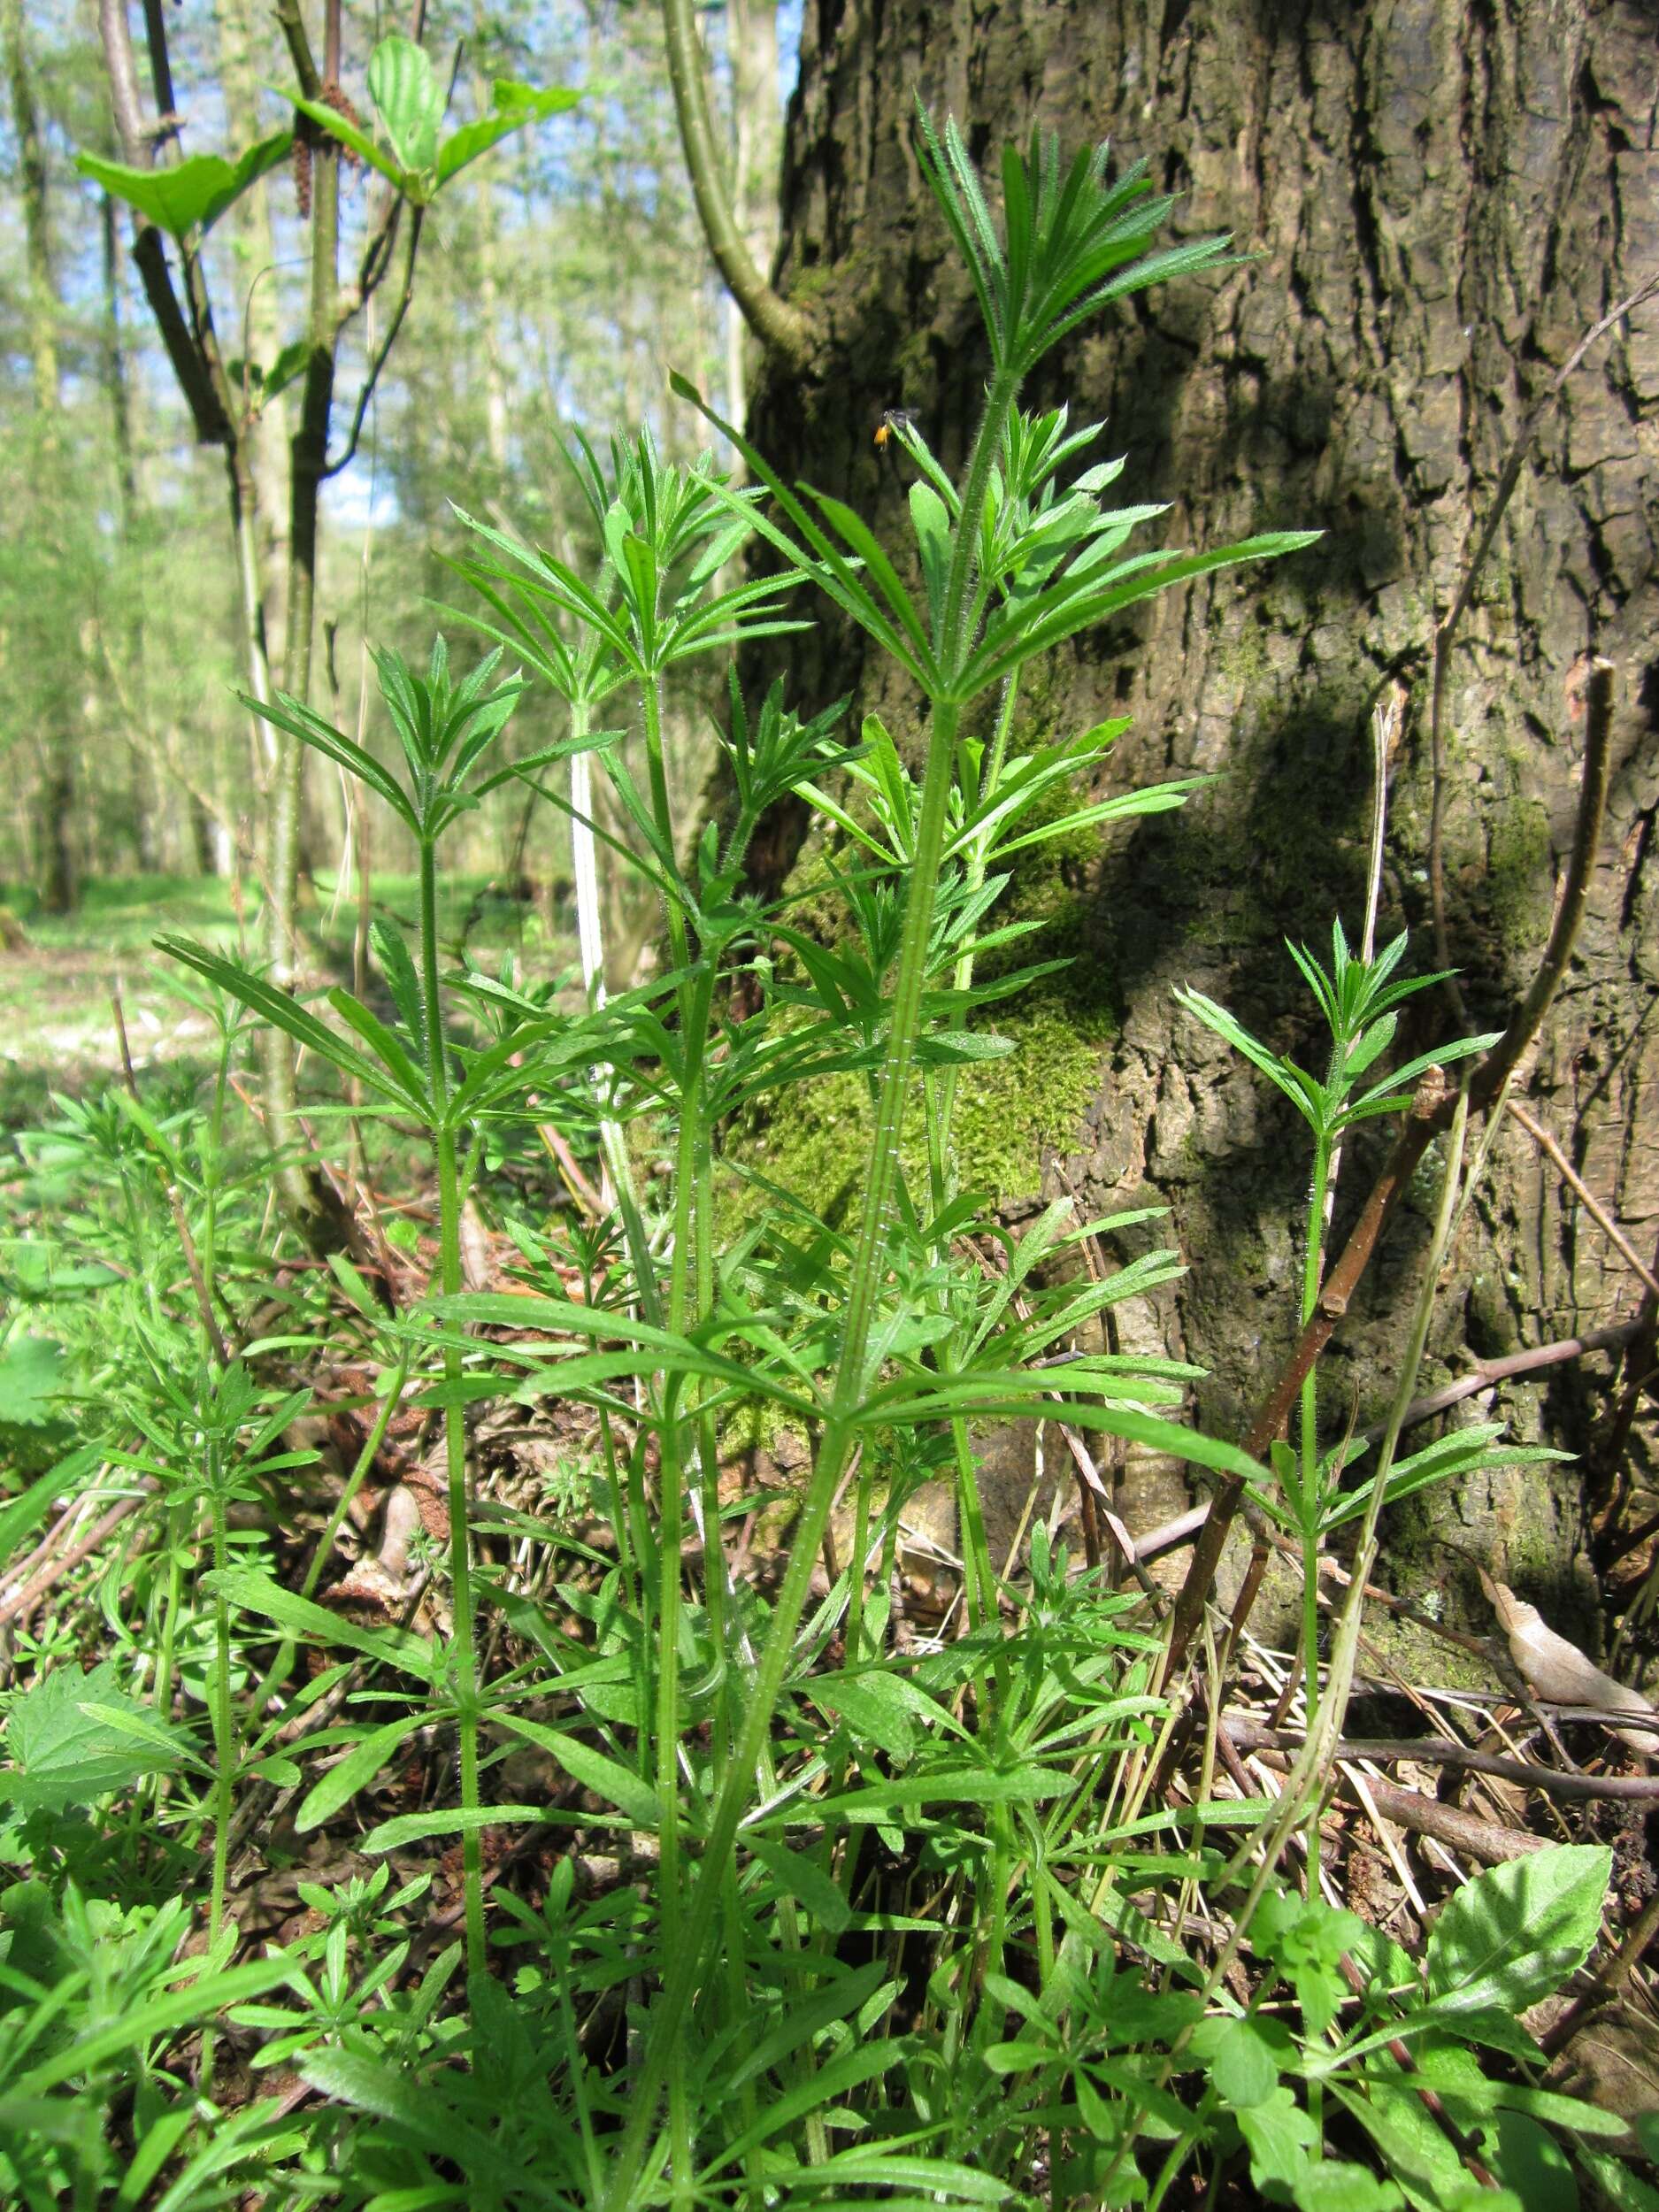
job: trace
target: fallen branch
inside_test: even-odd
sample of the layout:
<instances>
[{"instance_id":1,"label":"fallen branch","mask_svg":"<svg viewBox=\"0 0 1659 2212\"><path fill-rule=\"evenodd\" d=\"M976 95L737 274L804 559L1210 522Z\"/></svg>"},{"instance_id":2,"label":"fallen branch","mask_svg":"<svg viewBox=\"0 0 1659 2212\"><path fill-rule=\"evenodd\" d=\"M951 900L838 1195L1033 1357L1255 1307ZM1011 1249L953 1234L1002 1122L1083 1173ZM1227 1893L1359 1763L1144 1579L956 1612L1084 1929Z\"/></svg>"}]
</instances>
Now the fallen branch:
<instances>
[{"instance_id":1,"label":"fallen branch","mask_svg":"<svg viewBox=\"0 0 1659 2212\"><path fill-rule=\"evenodd\" d=\"M1414 1401L1406 1412L1402 1428L1411 1427L1502 1381L1601 1352L1622 1350L1639 1334L1641 1325L1640 1315L1626 1322L1494 1359L1478 1361L1469 1374L1435 1392ZM1361 1432L1369 1441L1382 1434L1381 1424Z\"/></svg>"},{"instance_id":2,"label":"fallen branch","mask_svg":"<svg viewBox=\"0 0 1659 2212\"><path fill-rule=\"evenodd\" d=\"M1659 1803L1659 1778L1567 1772L1487 1753L1448 1740L1432 1738L1401 1740L1345 1738L1339 1740L1332 1755L1337 1760L1370 1761L1383 1764L1405 1761L1482 1774L1556 1797L1584 1801L1611 1800L1641 1803ZM1227 1714L1221 1723L1233 1746L1242 1751L1270 1749L1294 1755L1302 1751L1305 1740L1300 1732L1269 1728L1246 1717Z\"/></svg>"},{"instance_id":3,"label":"fallen branch","mask_svg":"<svg viewBox=\"0 0 1659 2212\"><path fill-rule=\"evenodd\" d=\"M1364 1801L1368 1795L1379 1815L1415 1833L1424 1835L1485 1864L1501 1863L1547 1848L1547 1839L1500 1823L1486 1820L1459 1807L1373 1775L1363 1777L1363 1790L1345 1767L1338 1769L1337 1795L1367 1811Z\"/></svg>"}]
</instances>

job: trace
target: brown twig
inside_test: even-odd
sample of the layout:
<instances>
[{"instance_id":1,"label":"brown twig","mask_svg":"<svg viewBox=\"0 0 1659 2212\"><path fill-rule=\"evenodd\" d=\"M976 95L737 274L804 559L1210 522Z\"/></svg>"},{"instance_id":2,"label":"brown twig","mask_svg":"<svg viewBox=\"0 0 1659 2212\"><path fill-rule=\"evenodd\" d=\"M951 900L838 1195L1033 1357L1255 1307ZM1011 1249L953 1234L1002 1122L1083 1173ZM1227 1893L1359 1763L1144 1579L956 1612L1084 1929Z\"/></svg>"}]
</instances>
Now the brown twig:
<instances>
[{"instance_id":1,"label":"brown twig","mask_svg":"<svg viewBox=\"0 0 1659 2212\"><path fill-rule=\"evenodd\" d=\"M1554 1136L1532 1117L1518 1100L1511 1096L1505 1101L1507 1110L1517 1120L1554 1166L1652 1296L1659 1297L1659 1278L1646 1265L1621 1230L1581 1179Z\"/></svg>"},{"instance_id":2,"label":"brown twig","mask_svg":"<svg viewBox=\"0 0 1659 2212\"><path fill-rule=\"evenodd\" d=\"M1626 1355L1620 1394L1607 1437L1596 1455L1601 1487L1604 1493L1613 1489L1642 1394L1659 1373L1659 1298L1651 1288L1645 1294L1635 1317L1636 1328ZM1656 1245L1653 1271L1659 1274L1659 1248Z\"/></svg>"},{"instance_id":3,"label":"brown twig","mask_svg":"<svg viewBox=\"0 0 1659 2212\"><path fill-rule=\"evenodd\" d=\"M158 1486L155 1478L143 1478L135 1494L120 1500L98 1519L86 1533L0 1605L0 1625L27 1617L44 1595L95 1550L121 1521L136 1510Z\"/></svg>"},{"instance_id":4,"label":"brown twig","mask_svg":"<svg viewBox=\"0 0 1659 2212\"><path fill-rule=\"evenodd\" d=\"M1491 1360L1478 1361L1469 1374L1437 1391L1412 1402L1401 1424L1403 1431L1502 1381L1601 1352L1621 1350L1633 1340L1640 1327L1640 1316L1626 1322ZM1381 1425L1360 1432L1372 1440L1382 1433Z\"/></svg>"},{"instance_id":5,"label":"brown twig","mask_svg":"<svg viewBox=\"0 0 1659 2212\"><path fill-rule=\"evenodd\" d=\"M1387 1763L1402 1760L1483 1774L1556 1797L1589 1801L1607 1799L1640 1803L1659 1803L1659 1778L1567 1772L1487 1753L1469 1746L1439 1738L1399 1740L1344 1738L1336 1744L1333 1759ZM1302 1749L1304 1739L1300 1733L1265 1727L1248 1717L1228 1714L1221 1724L1240 1750L1271 1749L1294 1754Z\"/></svg>"}]
</instances>

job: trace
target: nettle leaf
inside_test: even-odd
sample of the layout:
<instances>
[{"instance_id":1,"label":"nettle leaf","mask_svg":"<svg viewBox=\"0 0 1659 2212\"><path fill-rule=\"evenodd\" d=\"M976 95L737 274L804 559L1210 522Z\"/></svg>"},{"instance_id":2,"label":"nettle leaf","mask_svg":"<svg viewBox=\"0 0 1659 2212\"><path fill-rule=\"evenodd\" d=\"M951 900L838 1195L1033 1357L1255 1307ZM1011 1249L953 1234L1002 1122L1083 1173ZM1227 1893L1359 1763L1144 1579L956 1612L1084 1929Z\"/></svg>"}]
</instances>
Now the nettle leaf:
<instances>
[{"instance_id":1,"label":"nettle leaf","mask_svg":"<svg viewBox=\"0 0 1659 2212\"><path fill-rule=\"evenodd\" d=\"M16 1700L8 1719L7 1746L15 1764L0 1777L0 1796L23 1812L61 1813L125 1789L144 1776L180 1764L188 1754L182 1738L174 1738L146 1707L129 1698L119 1686L113 1664L106 1661L84 1676L73 1666L61 1667Z\"/></svg>"},{"instance_id":2,"label":"nettle leaf","mask_svg":"<svg viewBox=\"0 0 1659 2212\"><path fill-rule=\"evenodd\" d=\"M180 241L195 229L204 234L250 185L288 157L293 141L292 130L283 130L261 140L234 161L215 154L196 155L175 165L149 169L134 167L86 153L76 156L75 166L84 175L138 211L148 221Z\"/></svg>"},{"instance_id":3,"label":"nettle leaf","mask_svg":"<svg viewBox=\"0 0 1659 2212\"><path fill-rule=\"evenodd\" d=\"M60 1423L64 1409L60 1396L65 1356L61 1346L50 1340L19 1333L0 1348L0 1430L10 1428L49 1429Z\"/></svg>"},{"instance_id":4,"label":"nettle leaf","mask_svg":"<svg viewBox=\"0 0 1659 2212\"><path fill-rule=\"evenodd\" d=\"M1486 1870L1463 1886L1443 1908L1430 1935L1426 1954L1428 1993L1438 2011L1493 2008L1517 2014L1556 1990L1585 1961L1597 1938L1612 1866L1612 1853L1608 1847L1561 1845Z\"/></svg>"}]
</instances>

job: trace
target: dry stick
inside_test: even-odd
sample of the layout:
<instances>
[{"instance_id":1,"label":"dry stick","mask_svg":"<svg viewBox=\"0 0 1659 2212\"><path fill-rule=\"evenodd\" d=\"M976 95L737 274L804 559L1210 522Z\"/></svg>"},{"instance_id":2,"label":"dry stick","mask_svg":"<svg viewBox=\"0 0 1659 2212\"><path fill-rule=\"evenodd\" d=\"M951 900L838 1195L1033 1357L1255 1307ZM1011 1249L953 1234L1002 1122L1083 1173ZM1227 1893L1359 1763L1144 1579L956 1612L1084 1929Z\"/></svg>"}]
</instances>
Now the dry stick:
<instances>
[{"instance_id":1,"label":"dry stick","mask_svg":"<svg viewBox=\"0 0 1659 2212\"><path fill-rule=\"evenodd\" d=\"M1645 1263L1613 1219L1588 1189L1551 1133L1540 1125L1516 1098L1509 1097L1505 1102L1508 1110L1549 1159L1587 1211L1653 1296L1659 1296L1659 1279Z\"/></svg>"},{"instance_id":2,"label":"dry stick","mask_svg":"<svg viewBox=\"0 0 1659 2212\"><path fill-rule=\"evenodd\" d=\"M121 1521L136 1510L159 1486L155 1478L143 1478L138 1494L119 1501L69 1548L46 1564L34 1578L0 1604L0 1627L17 1618L27 1618L39 1601L61 1579L96 1549Z\"/></svg>"},{"instance_id":3,"label":"dry stick","mask_svg":"<svg viewBox=\"0 0 1659 2212\"><path fill-rule=\"evenodd\" d=\"M1487 1753L1458 1742L1432 1737L1409 1740L1340 1738L1332 1755L1338 1760L1367 1760L1383 1763L1402 1760L1486 1775L1556 1797L1586 1801L1608 1799L1642 1803L1659 1803L1659 1778L1567 1772ZM1271 1749L1294 1754L1302 1750L1305 1740L1300 1733L1266 1727L1248 1717L1225 1715L1222 1724L1237 1748L1243 1750Z\"/></svg>"},{"instance_id":4,"label":"dry stick","mask_svg":"<svg viewBox=\"0 0 1659 2212\"><path fill-rule=\"evenodd\" d=\"M1655 1353L1659 1348L1659 1297L1651 1287L1645 1294L1635 1317L1636 1328L1626 1358L1620 1395L1607 1440L1598 1456L1603 1489L1610 1492L1614 1486L1643 1391L1655 1379ZM1654 1272L1659 1275L1659 1248L1655 1247Z\"/></svg>"},{"instance_id":5,"label":"dry stick","mask_svg":"<svg viewBox=\"0 0 1659 2212\"><path fill-rule=\"evenodd\" d=\"M1620 1350L1632 1342L1641 1328L1640 1315L1628 1321L1494 1359L1478 1361L1467 1376L1416 1401L1408 1409L1402 1428L1409 1428L1506 1379L1601 1352ZM1379 1426L1359 1432L1371 1440L1381 1432Z\"/></svg>"},{"instance_id":6,"label":"dry stick","mask_svg":"<svg viewBox=\"0 0 1659 2212\"><path fill-rule=\"evenodd\" d=\"M1429 871L1436 966L1451 968L1444 898L1443 835L1444 801L1443 745L1445 691L1452 649L1533 441L1544 419L1593 346L1627 315L1659 291L1659 276L1655 276L1624 298L1586 332L1526 416L1500 476L1495 495L1452 605L1435 632L1432 672L1430 730L1432 787L1429 846ZM1448 988L1460 1021L1468 1021L1461 993L1454 978L1448 979Z\"/></svg>"},{"instance_id":7,"label":"dry stick","mask_svg":"<svg viewBox=\"0 0 1659 2212\"><path fill-rule=\"evenodd\" d=\"M1548 942L1532 985L1498 1042L1479 1062L1469 1084L1471 1110L1493 1107L1538 1032L1567 966L1582 917L1605 811L1609 776L1613 671L1609 662L1594 662L1586 687L1586 738L1579 805L1571 854ZM1457 1093L1432 1069L1419 1086L1391 1156L1368 1197L1343 1251L1325 1279L1313 1312L1244 1440L1245 1451L1258 1461L1279 1434L1307 1375L1325 1348L1366 1271L1385 1227L1433 1138L1450 1124ZM1173 1611L1164 1680L1177 1673L1202 1615L1228 1532L1246 1494L1243 1479L1227 1475L1218 1483Z\"/></svg>"}]
</instances>

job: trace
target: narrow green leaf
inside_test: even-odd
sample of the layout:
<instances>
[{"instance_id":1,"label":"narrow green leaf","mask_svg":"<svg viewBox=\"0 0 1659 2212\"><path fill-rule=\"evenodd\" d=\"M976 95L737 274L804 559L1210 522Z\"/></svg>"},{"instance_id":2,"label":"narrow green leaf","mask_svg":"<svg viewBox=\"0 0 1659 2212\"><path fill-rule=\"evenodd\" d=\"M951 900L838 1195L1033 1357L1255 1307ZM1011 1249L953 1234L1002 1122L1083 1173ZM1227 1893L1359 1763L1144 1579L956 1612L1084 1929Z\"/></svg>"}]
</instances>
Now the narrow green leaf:
<instances>
[{"instance_id":1,"label":"narrow green leaf","mask_svg":"<svg viewBox=\"0 0 1659 2212\"><path fill-rule=\"evenodd\" d=\"M326 1645L356 1650L426 1681L436 1679L442 1663L426 1640L410 1632L390 1627L376 1629L362 1628L339 1614L288 1590L252 1568L234 1567L211 1572L203 1578L203 1587L210 1596L223 1596L232 1606L270 1620L287 1633L314 1639Z\"/></svg>"},{"instance_id":2,"label":"narrow green leaf","mask_svg":"<svg viewBox=\"0 0 1659 2212\"><path fill-rule=\"evenodd\" d=\"M428 1722L427 1713L419 1710L394 1720L374 1731L325 1771L300 1805L294 1820L296 1832L303 1834L323 1824L375 1778L397 1745Z\"/></svg>"}]
</instances>

